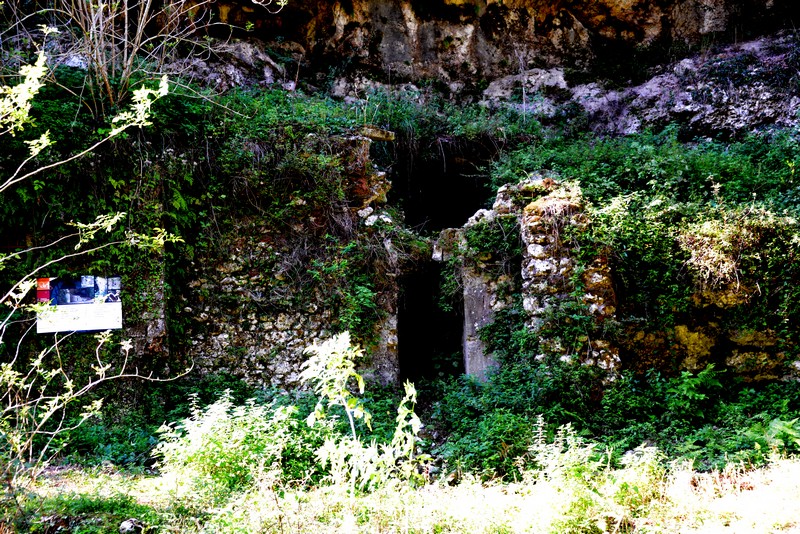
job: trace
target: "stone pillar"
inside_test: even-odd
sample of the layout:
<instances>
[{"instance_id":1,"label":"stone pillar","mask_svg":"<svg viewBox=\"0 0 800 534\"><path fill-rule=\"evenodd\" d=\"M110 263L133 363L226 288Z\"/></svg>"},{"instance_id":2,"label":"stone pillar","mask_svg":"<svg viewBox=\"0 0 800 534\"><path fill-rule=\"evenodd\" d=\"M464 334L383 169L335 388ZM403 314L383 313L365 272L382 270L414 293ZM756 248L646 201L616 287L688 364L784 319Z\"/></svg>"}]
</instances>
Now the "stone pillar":
<instances>
[{"instance_id":1,"label":"stone pillar","mask_svg":"<svg viewBox=\"0 0 800 534\"><path fill-rule=\"evenodd\" d=\"M548 183L549 193L528 204L524 209L521 219L521 232L523 244L522 276L523 280L523 305L529 316L528 324L532 330L542 329L546 321L548 312L562 302L575 298L575 277L579 274L584 292L577 297L587 307L587 311L597 323L614 319L616 308L616 299L607 262L604 256L597 258L580 273L575 272L572 244L561 239L563 231L569 227L583 230L587 223L582 197L578 185ZM577 355L570 355L555 340L543 339L542 345L550 355L562 353L564 358L577 356L583 364L596 365L612 373L618 368L620 361L617 349L604 339L591 339L587 336L584 342L586 350Z\"/></svg>"},{"instance_id":2,"label":"stone pillar","mask_svg":"<svg viewBox=\"0 0 800 534\"><path fill-rule=\"evenodd\" d=\"M478 335L479 329L491 323L494 319L494 310L492 306L496 299L491 281L487 279L484 274L473 268L466 268L462 270L463 298L464 306L463 355L465 373L482 380L486 378L488 372L498 365L492 354L487 351L484 343L480 340Z\"/></svg>"},{"instance_id":3,"label":"stone pillar","mask_svg":"<svg viewBox=\"0 0 800 534\"><path fill-rule=\"evenodd\" d=\"M574 266L570 252L561 239L560 233L564 226L579 223L582 216L579 193L571 190L556 190L530 203L524 208L520 222L523 247L522 277L523 281L523 305L529 316L529 326L538 330L548 309L569 294Z\"/></svg>"},{"instance_id":4,"label":"stone pillar","mask_svg":"<svg viewBox=\"0 0 800 534\"><path fill-rule=\"evenodd\" d=\"M455 275L459 280L462 290L464 314L462 341L463 360L466 374L484 380L491 368L498 364L479 338L478 333L480 328L492 322L496 303L492 281L475 265L465 259L461 252L465 247L464 228L443 230L434 245L433 261L446 261L454 257L458 257L460 265ZM490 212L482 210L469 220L472 224L482 215Z\"/></svg>"},{"instance_id":5,"label":"stone pillar","mask_svg":"<svg viewBox=\"0 0 800 534\"><path fill-rule=\"evenodd\" d=\"M152 260L143 264L150 266L139 271L139 294L133 294L129 291L124 278L122 291L123 313L125 329L125 336L131 339L133 343L132 354L143 356L146 355L151 361L155 356L165 362L169 354L169 350L166 323L166 304L164 292L165 284L165 272L166 266L162 257L157 261ZM130 313L134 299L139 299L141 308L137 313Z\"/></svg>"},{"instance_id":6,"label":"stone pillar","mask_svg":"<svg viewBox=\"0 0 800 534\"><path fill-rule=\"evenodd\" d=\"M364 371L362 374L365 378L370 378L384 385L391 384L396 384L399 380L398 338L397 327L397 314L392 312L387 314L385 318L377 325L378 337L378 343L377 347L370 351L371 359L369 369Z\"/></svg>"}]
</instances>

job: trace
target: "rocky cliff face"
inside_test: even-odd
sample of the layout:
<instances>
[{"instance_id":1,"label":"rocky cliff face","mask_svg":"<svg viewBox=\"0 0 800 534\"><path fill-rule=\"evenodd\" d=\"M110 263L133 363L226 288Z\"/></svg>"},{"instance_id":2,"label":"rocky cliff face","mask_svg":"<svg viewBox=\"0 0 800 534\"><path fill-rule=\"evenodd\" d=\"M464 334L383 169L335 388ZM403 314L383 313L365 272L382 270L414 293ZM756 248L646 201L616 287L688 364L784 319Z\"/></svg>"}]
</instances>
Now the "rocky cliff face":
<instances>
[{"instance_id":1,"label":"rocky cliff face","mask_svg":"<svg viewBox=\"0 0 800 534\"><path fill-rule=\"evenodd\" d=\"M707 44L717 41L734 41L790 25L800 8L791 0L662 0L654 2L631 0L346 0L335 1L293 0L277 16L249 2L229 0L218 4L218 16L221 21L249 28L256 37L276 43L294 61L312 60L315 69L327 64L333 71L359 69L381 74L387 79L403 81L434 80L444 82L457 89L462 85L509 75L537 67L563 66L586 69L606 61L621 62L643 51Z\"/></svg>"},{"instance_id":2,"label":"rocky cliff face","mask_svg":"<svg viewBox=\"0 0 800 534\"><path fill-rule=\"evenodd\" d=\"M617 135L631 134L648 127L660 127L672 123L681 124L691 134L720 136L733 135L764 127L794 127L797 123L797 110L800 105L800 86L797 82L800 59L795 34L786 32L750 41L727 45L665 65L651 67L652 77L640 83L621 88L604 85L599 79L586 82L571 80L565 68L534 69L496 79L483 91L482 98L489 104L511 104L524 112L533 114L545 122L570 109L584 113L588 124L595 131Z\"/></svg>"},{"instance_id":3,"label":"rocky cliff face","mask_svg":"<svg viewBox=\"0 0 800 534\"><path fill-rule=\"evenodd\" d=\"M623 0L545 2L533 0L473 0L399 1L359 0L320 2L297 0L276 15L242 2L219 3L218 15L224 22L251 29L246 38L218 45L214 58L185 58L170 67L222 90L239 85L280 85L292 91L298 83L331 89L333 96L361 98L377 85L397 86L408 82L454 95L480 99L489 105L511 105L544 121L582 112L593 131L615 134L625 134L681 122L692 135L735 135L765 126L795 126L800 99L798 39L791 30L763 36L800 18L800 7L784 0L665 0L658 2Z\"/></svg>"}]
</instances>

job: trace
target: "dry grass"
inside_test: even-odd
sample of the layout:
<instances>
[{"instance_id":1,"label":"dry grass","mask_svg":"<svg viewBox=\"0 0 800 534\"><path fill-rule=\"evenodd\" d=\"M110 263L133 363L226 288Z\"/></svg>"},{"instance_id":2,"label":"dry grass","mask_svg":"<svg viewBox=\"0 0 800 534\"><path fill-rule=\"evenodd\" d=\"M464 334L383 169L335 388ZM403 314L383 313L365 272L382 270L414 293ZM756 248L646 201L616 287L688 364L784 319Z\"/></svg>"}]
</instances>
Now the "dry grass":
<instances>
[{"instance_id":1,"label":"dry grass","mask_svg":"<svg viewBox=\"0 0 800 534\"><path fill-rule=\"evenodd\" d=\"M739 533L800 532L800 461L796 459L776 459L768 466L760 469L747 471L730 467L724 471L704 474L695 473L686 465L671 471L665 494L664 509L661 513L665 532Z\"/></svg>"}]
</instances>

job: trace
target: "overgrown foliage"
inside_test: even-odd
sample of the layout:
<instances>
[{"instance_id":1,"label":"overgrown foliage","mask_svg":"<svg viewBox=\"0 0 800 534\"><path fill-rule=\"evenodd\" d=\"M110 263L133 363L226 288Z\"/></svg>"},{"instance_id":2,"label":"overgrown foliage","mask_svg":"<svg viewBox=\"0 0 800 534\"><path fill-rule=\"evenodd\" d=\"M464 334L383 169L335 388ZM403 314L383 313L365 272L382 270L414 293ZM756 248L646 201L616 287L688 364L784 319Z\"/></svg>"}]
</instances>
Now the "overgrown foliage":
<instances>
[{"instance_id":1,"label":"overgrown foliage","mask_svg":"<svg viewBox=\"0 0 800 534\"><path fill-rule=\"evenodd\" d=\"M99 410L102 400L89 397L93 390L108 381L141 376L138 370L129 366L130 340L122 341L120 357L111 356L106 348L111 339L110 331L97 334L88 373L75 373L75 367L65 363L63 336L55 335L52 342L36 348L26 340L32 329L35 316L48 312L48 304L30 304L24 299L36 284L36 279L44 269L74 258L83 258L103 249L116 246L161 249L167 241L178 239L157 227L152 235L129 231L124 239L102 242L98 236L112 231L124 217L125 212L99 214L92 222L69 222L75 231L44 244L0 256L0 269L14 265L16 274L0 292L0 304L5 305L0 324L0 454L4 506L37 477L57 451L55 446L66 432L82 423ZM111 119L111 129L98 141L63 159L36 166L36 159L51 143L48 132L26 143L29 149L19 157L20 163L4 177L0 190L6 196L13 187L84 156L129 128L147 125L152 102L167 93L167 81L164 77L158 90L141 88L135 92L132 106ZM15 87L3 86L0 91L0 126L3 134L15 136L30 126L32 101L43 85L45 54L40 52L36 64L21 69L19 82ZM71 422L68 410L82 404L80 415ZM69 242L74 249L67 253L58 249ZM32 267L19 260L22 255L28 256Z\"/></svg>"},{"instance_id":2,"label":"overgrown foliage","mask_svg":"<svg viewBox=\"0 0 800 534\"><path fill-rule=\"evenodd\" d=\"M224 533L305 531L402 532L412 525L421 532L642 532L657 526L662 532L684 532L689 529L760 531L788 530L797 522L798 461L772 456L767 467L747 471L732 465L721 471L698 473L686 462L667 463L657 448L642 446L627 453L615 467L601 448L578 435L571 426L561 426L548 438L547 425L540 419L535 422L529 446L518 459L520 482L479 481L466 474L458 483L441 481L418 488L407 485L390 485L355 494L340 485L305 488L267 484L243 494L231 495L224 505L198 510L174 499L174 494L162 478L133 478L111 473L74 473L52 479L71 492L33 497L23 503L31 513L13 525L20 530L45 533L50 528L113 531L133 521L134 528ZM147 505L139 504L134 499L146 493Z\"/></svg>"},{"instance_id":3,"label":"overgrown foliage","mask_svg":"<svg viewBox=\"0 0 800 534\"><path fill-rule=\"evenodd\" d=\"M436 451L447 459L450 468L463 472L482 472L486 477L502 476L515 479L514 459L530 444L532 428L540 414L553 426L569 423L619 455L644 443L655 444L670 457L690 458L701 469L722 468L731 461L757 465L766 461L770 452L800 453L800 444L795 437L800 407L795 401L796 384L779 382L755 387L710 366L697 373L686 372L670 378L654 370L643 376L627 371L611 384L603 384L604 374L598 370L556 360L540 362L532 358L517 357L514 361L506 361L499 371L483 384L464 377L443 387L432 418L449 437Z\"/></svg>"},{"instance_id":4,"label":"overgrown foliage","mask_svg":"<svg viewBox=\"0 0 800 534\"><path fill-rule=\"evenodd\" d=\"M530 427L538 413L554 424L572 423L582 432L622 452L643 443L655 443L671 457L692 457L702 468L719 467L734 459L749 463L762 463L770 446L792 452L797 405L767 400L793 397L794 382L765 382L793 371L786 365L798 357L798 332L791 318L796 311L798 213L790 200L796 192L797 133L793 130L762 132L728 144L704 140L688 143L679 139L678 128L617 138L552 135L504 154L492 167L493 180L497 186L542 172L577 181L588 201L589 227L561 237L571 241L577 263L576 294L553 305L539 332L527 328L520 294L510 295L514 304L496 314L494 323L482 329L482 339L502 365L486 384L461 379L445 385L433 416L449 436L439 450L457 464L452 467L514 477L508 453L527 446ZM692 329L728 332L731 339L749 340L758 332L777 348L750 363L728 358L724 340L689 370L680 367L683 348L672 333L678 324L684 333ZM597 323L580 300L580 271L601 254L611 263L617 297L616 322ZM621 345L623 373L611 381L606 373L558 359L564 350L571 355L588 339L608 339ZM551 354L554 340L562 352ZM765 445L777 433L782 436Z\"/></svg>"},{"instance_id":5,"label":"overgrown foliage","mask_svg":"<svg viewBox=\"0 0 800 534\"><path fill-rule=\"evenodd\" d=\"M260 498L262 491L274 492L288 484L306 486L324 481L337 487L349 487L353 493L378 489L386 485L424 481L417 468L425 458L416 456L416 440L421 424L413 409L417 393L410 383L405 386L406 394L397 407L394 435L386 443L366 442L357 432L354 418L366 419L370 417L359 398L348 390L350 379L363 386L362 378L354 371L354 361L361 349L350 345L350 335L346 333L309 348L304 381L313 382L319 397L316 405L304 419L298 416L300 407L275 401L265 405L251 398L243 405L234 405L228 392L214 403L204 408L194 405L191 416L175 425L161 429L161 441L153 452L176 500L198 511L213 505L218 512L229 506L237 506L241 499ZM335 408L341 409L347 416L349 432L340 432L335 423L337 417Z\"/></svg>"},{"instance_id":6,"label":"overgrown foliage","mask_svg":"<svg viewBox=\"0 0 800 534\"><path fill-rule=\"evenodd\" d=\"M303 375L320 396L259 391L252 400L244 387L218 398L219 385L191 384L187 389L138 389L144 408L127 419L92 419L91 426L72 432L64 453L72 460L150 465L154 421L177 421L163 431L157 449L162 471L178 498L165 516L150 516L129 501L116 503L138 514L151 526L177 518L178 529L197 528L198 522L210 531L309 529L390 530L404 521L418 521L422 530L637 531L667 506L688 506L668 492L675 480L685 477L716 488L735 475L701 475L666 458L692 459L703 470L723 469L731 461L746 466L778 463L777 455L797 453L800 445L796 383L779 381L749 382L726 370L726 361L715 352L690 370L670 363L670 333L663 348L625 346L623 368L615 377L547 350L555 341L571 357L593 340L668 333L698 312L717 328L744 333L767 332L787 364L798 357L797 131L762 131L730 143L702 139L688 142L679 126L613 139L580 132L580 114L548 129L512 108L459 104L431 96L431 91L366 90L359 98L344 101L266 89L239 90L212 99L192 90L161 98L151 116L159 134L138 131L125 134L74 102L86 73L65 66L52 73L59 84L38 88L43 94L29 108L35 123L12 140L0 163L7 170L38 162L43 169L112 134L117 140L104 144L91 158L60 165L48 179L35 179L1 186L0 213L7 228L1 243L13 252L6 258L4 279L13 282L37 266L29 252L63 234L72 220L96 221L97 215L128 211L125 225L112 232L113 241L154 227L185 236L164 258L148 259L127 247L102 257L71 260L50 275L80 268L116 269L133 281L128 291L147 295L165 270L169 321L175 353L205 328L193 319L195 311L212 299L235 310L291 310L313 302L334 311L334 327L369 345L387 304L379 298L394 282L386 273L387 264L407 264L429 252L423 237L404 227L402 211L394 206L368 217L357 212L377 205L352 185L374 170L348 143L366 125L397 131L397 142L372 144L372 160L412 172L415 162L445 160L454 146L496 159L490 169L476 169L476 179L496 187L542 171L579 184L589 204L587 230L561 236L572 242L579 270L598 255L607 255L617 284L619 322L597 324L577 293L569 295L549 312L544 328L534 333L526 324L517 280L521 253L515 217L501 217L465 230L462 256L483 270L509 278L503 296L510 304L480 336L501 363L500 369L483 384L467 377L428 386L422 393L432 430L425 431L415 413L416 389L367 397L351 360L358 352L342 337L334 345L320 344ZM425 516L426 494L413 490L441 468L462 490L436 486L437 495L454 501L472 492L490 494L499 478L523 505L523 496L553 504L554 514L533 525L534 518L493 516L489 527L444 508ZM269 279L268 295L244 303L239 296L183 289L217 266L209 260L241 255L241 250L259 250L243 260L248 277ZM87 496L72 504L51 500L54 525L26 523L24 529L57 527L59 514L82 518L101 513L106 499ZM64 385L73 375L36 368L32 375L10 375L20 388L34 375ZM725 69L749 70L750 60L712 66L705 76L730 76ZM17 114L27 115L27 102L0 107L4 129L16 124L4 120ZM131 302L129 315L146 322L153 299ZM419 431L434 443L435 466L419 453ZM110 79L110 89L118 94L139 80ZM35 87L35 77L4 91L11 96ZM50 129L54 145L29 161L29 148L43 149ZM43 262L64 254L56 248L46 251ZM725 294L726 302L713 301L714 290ZM190 402L187 389L204 394ZM32 343L24 356L39 354Z\"/></svg>"}]
</instances>

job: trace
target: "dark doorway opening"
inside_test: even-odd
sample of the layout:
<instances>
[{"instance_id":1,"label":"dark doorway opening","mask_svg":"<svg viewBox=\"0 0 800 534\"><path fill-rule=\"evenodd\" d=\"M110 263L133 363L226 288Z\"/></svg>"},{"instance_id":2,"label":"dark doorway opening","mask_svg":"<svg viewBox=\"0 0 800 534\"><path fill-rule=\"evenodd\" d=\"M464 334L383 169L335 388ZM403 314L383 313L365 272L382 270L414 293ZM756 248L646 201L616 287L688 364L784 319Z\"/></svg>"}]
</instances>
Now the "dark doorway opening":
<instances>
[{"instance_id":1,"label":"dark doorway opening","mask_svg":"<svg viewBox=\"0 0 800 534\"><path fill-rule=\"evenodd\" d=\"M401 292L398 313L398 351L401 380L410 380L416 383L422 379L434 379L463 373L462 341L463 327L463 309L455 307L450 311L443 310L439 304L441 273L446 265L431 261L426 263L413 272L406 275L401 281Z\"/></svg>"},{"instance_id":2,"label":"dark doorway opening","mask_svg":"<svg viewBox=\"0 0 800 534\"><path fill-rule=\"evenodd\" d=\"M419 159L409 158L394 164L391 195L404 211L406 224L422 234L436 234L444 228L461 227L479 209L485 207L490 192L487 166L497 151L495 146L477 142L469 143L440 139L431 146L428 155Z\"/></svg>"},{"instance_id":3,"label":"dark doorway opening","mask_svg":"<svg viewBox=\"0 0 800 534\"><path fill-rule=\"evenodd\" d=\"M443 139L435 142L426 156L416 160L410 159L394 164L392 193L404 212L406 224L421 234L435 237L442 229L462 227L477 210L486 206L489 194L487 165L496 153L496 147L477 142L467 143ZM398 353L401 378L416 381L455 375L463 373L462 341L463 331L463 308L456 302L449 311L440 306L442 272L450 266L431 260L419 264L400 280L401 291L398 312Z\"/></svg>"}]
</instances>

